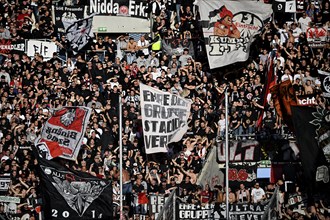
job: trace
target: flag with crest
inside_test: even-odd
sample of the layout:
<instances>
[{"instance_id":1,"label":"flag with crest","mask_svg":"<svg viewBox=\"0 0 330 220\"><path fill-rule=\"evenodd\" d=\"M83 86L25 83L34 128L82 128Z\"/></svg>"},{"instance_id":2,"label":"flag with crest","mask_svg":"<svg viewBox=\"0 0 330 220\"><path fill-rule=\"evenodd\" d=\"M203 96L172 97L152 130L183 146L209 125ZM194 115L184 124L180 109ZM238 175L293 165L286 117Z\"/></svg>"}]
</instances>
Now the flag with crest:
<instances>
[{"instance_id":1,"label":"flag with crest","mask_svg":"<svg viewBox=\"0 0 330 220\"><path fill-rule=\"evenodd\" d=\"M90 38L94 37L93 36L92 28L93 18L94 15L92 15L87 18L79 20L73 21L71 25L70 24L66 30L66 32L67 38L70 43L71 47L74 52L77 52L81 50L84 46L88 44Z\"/></svg>"},{"instance_id":2,"label":"flag with crest","mask_svg":"<svg viewBox=\"0 0 330 220\"><path fill-rule=\"evenodd\" d=\"M48 160L55 158L59 156L63 158L71 160L75 160L79 152L84 134L91 114L91 109L86 107L80 106L75 107L64 107L55 111L42 128L40 137L36 140L35 144L39 152L39 155Z\"/></svg>"},{"instance_id":3,"label":"flag with crest","mask_svg":"<svg viewBox=\"0 0 330 220\"><path fill-rule=\"evenodd\" d=\"M38 161L38 170L41 183L40 185L43 198L43 208L46 220L60 220L64 219L77 220L84 220L97 219L104 220L113 219L112 204L112 185L110 181L97 178L85 172L76 171L61 165L58 162L47 160L41 157L35 148L34 153Z\"/></svg>"}]
</instances>

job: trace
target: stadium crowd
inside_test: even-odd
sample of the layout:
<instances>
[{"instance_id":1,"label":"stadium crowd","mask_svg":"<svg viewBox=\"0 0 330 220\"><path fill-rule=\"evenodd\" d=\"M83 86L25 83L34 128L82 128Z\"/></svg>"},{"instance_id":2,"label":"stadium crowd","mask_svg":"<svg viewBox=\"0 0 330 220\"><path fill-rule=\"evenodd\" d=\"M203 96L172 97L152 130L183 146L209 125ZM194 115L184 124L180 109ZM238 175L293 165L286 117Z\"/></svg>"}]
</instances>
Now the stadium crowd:
<instances>
[{"instance_id":1,"label":"stadium crowd","mask_svg":"<svg viewBox=\"0 0 330 220\"><path fill-rule=\"evenodd\" d=\"M319 25L328 29L329 23L329 1L323 0L307 1L301 14L297 14L297 20L292 22L272 21L267 24L256 43L257 53L233 78L221 79L210 72L202 61L186 47L181 54L170 55L155 46L160 39L195 39L202 36L198 21L198 11L193 1L181 0L164 2L157 0L149 4L154 18L153 33L156 39L151 39L147 33L136 40L127 33L115 39L108 36L96 36L78 55L73 55L65 35L58 32L51 16L51 0L23 0L13 1L1 0L0 5L0 40L9 39L13 40L46 38L55 42L60 49L50 60L46 60L39 54L29 58L26 54L4 53L0 54L0 145L1 159L0 176L10 175L11 182L8 190L4 195L19 197L22 201L16 208L17 213L30 213L30 219L39 219L35 209L42 201L38 187L39 179L36 173L36 159L32 156L31 148L42 127L54 108L65 106L90 106L93 110L77 161L72 167L100 178L112 180L115 201L119 194L119 132L123 134L124 180L129 192L136 196L140 193L155 194L167 194L179 187L178 195L183 202L198 204L224 202L224 186L218 186L212 192L208 185L196 186L197 175L202 169L209 150L216 146L216 140L223 139L225 131L224 91L228 87L230 107L229 113L230 119L229 128L233 138L253 138L257 130L264 129L271 133L284 134L285 127L277 116L271 98L264 102L264 86L269 64L272 58L275 75L278 83L290 78L297 94L317 94L319 105L329 107L321 95L320 84L316 70L330 71L329 62L329 44L319 48L310 48L305 33L308 26ZM169 157L159 163L156 158L147 157L144 152L140 109L139 82L176 94L179 94L193 101L189 123L190 128L180 143L170 148ZM283 179L277 182L261 186L256 182L253 187L248 188L241 184L239 188L230 190L229 202L258 203L269 200L277 184L280 188L282 210L280 219L330 219L329 204L321 201L299 210L288 205L288 196L284 196ZM119 130L119 96L123 101L123 131ZM3 205L0 205L0 218L5 220L7 215ZM256 126L260 113L264 113L262 123ZM303 195L297 185L296 193ZM130 210L130 218L134 214L134 210Z\"/></svg>"}]
</instances>

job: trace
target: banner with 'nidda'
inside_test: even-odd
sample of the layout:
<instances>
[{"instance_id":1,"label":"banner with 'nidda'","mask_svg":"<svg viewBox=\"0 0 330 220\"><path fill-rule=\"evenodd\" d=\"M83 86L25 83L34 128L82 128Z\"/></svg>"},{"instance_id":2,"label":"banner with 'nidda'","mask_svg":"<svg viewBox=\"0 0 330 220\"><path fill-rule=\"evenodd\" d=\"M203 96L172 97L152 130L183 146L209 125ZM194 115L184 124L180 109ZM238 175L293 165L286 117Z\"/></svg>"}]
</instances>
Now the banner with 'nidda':
<instances>
[{"instance_id":1,"label":"banner with 'nidda'","mask_svg":"<svg viewBox=\"0 0 330 220\"><path fill-rule=\"evenodd\" d=\"M186 132L188 128L188 118L190 113L191 101L177 95L162 91L140 83L141 108L141 112L143 127L145 148L147 154L167 152L167 144L180 141L182 137Z\"/></svg>"}]
</instances>

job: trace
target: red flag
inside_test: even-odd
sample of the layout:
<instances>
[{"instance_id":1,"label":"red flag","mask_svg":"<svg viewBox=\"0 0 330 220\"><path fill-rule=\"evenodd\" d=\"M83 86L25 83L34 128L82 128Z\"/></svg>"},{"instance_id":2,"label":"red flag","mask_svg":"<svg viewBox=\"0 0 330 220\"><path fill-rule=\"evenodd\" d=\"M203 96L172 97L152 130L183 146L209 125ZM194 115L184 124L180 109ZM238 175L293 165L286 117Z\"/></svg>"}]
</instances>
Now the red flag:
<instances>
[{"instance_id":1,"label":"red flag","mask_svg":"<svg viewBox=\"0 0 330 220\"><path fill-rule=\"evenodd\" d=\"M276 111L279 117L282 118L284 123L293 131L292 114L291 109L291 105L295 106L297 105L295 93L290 80L286 81L279 83L281 84L277 84L270 88L270 90Z\"/></svg>"},{"instance_id":2,"label":"red flag","mask_svg":"<svg viewBox=\"0 0 330 220\"><path fill-rule=\"evenodd\" d=\"M270 89L274 84L275 86L275 79L274 75L273 60L271 56L269 60L270 62L268 69L267 78L267 79L264 89L263 106L265 107L267 104L267 98L270 93ZM264 113L264 108L260 113L259 117L257 121L256 126L258 128L260 128L262 124L262 121Z\"/></svg>"},{"instance_id":3,"label":"red flag","mask_svg":"<svg viewBox=\"0 0 330 220\"><path fill-rule=\"evenodd\" d=\"M149 202L149 200L146 194L147 193L138 193L138 204L148 204Z\"/></svg>"}]
</instances>

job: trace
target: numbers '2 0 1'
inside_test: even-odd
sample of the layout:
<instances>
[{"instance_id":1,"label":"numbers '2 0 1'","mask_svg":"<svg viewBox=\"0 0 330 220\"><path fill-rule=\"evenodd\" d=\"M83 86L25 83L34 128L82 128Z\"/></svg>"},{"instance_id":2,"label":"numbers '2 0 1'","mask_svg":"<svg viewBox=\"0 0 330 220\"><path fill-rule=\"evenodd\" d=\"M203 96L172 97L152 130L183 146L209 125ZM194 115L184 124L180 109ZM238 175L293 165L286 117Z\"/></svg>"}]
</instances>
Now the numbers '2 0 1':
<instances>
[{"instance_id":1,"label":"numbers '2 0 1'","mask_svg":"<svg viewBox=\"0 0 330 220\"><path fill-rule=\"evenodd\" d=\"M56 209L52 209L52 217L56 218L59 217L68 218L70 217L70 213L68 211L64 211L60 212ZM91 210L91 217L94 219L100 219L102 218L102 214L103 213L97 214L95 210Z\"/></svg>"}]
</instances>

